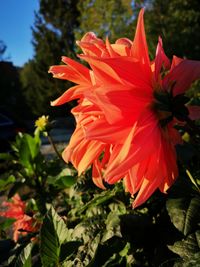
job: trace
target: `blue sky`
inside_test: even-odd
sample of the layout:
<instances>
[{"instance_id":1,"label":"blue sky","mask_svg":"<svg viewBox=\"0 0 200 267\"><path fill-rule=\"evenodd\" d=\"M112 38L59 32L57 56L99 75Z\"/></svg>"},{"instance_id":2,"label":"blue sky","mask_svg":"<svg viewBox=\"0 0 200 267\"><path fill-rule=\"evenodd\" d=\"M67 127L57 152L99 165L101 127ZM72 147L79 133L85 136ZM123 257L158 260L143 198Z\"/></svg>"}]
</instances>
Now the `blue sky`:
<instances>
[{"instance_id":1,"label":"blue sky","mask_svg":"<svg viewBox=\"0 0 200 267\"><path fill-rule=\"evenodd\" d=\"M32 38L31 26L33 26L34 20L34 10L37 11L39 7L39 0L0 0L0 39L6 44L7 48L6 52L4 57L9 57L8 61L12 61L14 65L19 66L23 66L23 64L33 57L33 47L31 42Z\"/></svg>"}]
</instances>

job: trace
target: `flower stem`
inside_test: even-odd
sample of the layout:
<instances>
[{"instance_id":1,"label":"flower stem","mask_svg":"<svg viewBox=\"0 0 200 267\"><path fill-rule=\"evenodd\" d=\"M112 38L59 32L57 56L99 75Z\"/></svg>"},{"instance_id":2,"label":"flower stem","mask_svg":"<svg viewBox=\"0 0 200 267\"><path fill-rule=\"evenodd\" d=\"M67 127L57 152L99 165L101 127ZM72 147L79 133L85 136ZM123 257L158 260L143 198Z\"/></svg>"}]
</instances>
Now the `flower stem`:
<instances>
[{"instance_id":1,"label":"flower stem","mask_svg":"<svg viewBox=\"0 0 200 267\"><path fill-rule=\"evenodd\" d=\"M66 164L66 163L63 159L61 155L57 149L57 148L49 132L47 132L47 136L49 141L53 148L58 157Z\"/></svg>"}]
</instances>

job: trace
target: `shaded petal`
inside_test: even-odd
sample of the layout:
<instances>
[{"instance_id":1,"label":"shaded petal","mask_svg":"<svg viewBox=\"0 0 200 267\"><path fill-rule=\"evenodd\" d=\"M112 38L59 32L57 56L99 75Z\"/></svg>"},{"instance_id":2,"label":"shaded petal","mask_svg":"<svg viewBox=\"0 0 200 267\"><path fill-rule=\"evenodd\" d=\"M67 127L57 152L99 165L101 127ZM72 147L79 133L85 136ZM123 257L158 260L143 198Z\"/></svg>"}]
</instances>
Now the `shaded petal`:
<instances>
[{"instance_id":1,"label":"shaded petal","mask_svg":"<svg viewBox=\"0 0 200 267\"><path fill-rule=\"evenodd\" d=\"M162 66L164 65L165 69L169 69L170 67L170 62L165 53L163 48L162 41L161 37L159 37L159 39L156 51L155 64L155 80L158 81L158 80Z\"/></svg>"},{"instance_id":2,"label":"shaded petal","mask_svg":"<svg viewBox=\"0 0 200 267\"><path fill-rule=\"evenodd\" d=\"M81 143L83 144L79 144L79 147L75 149L81 154L81 158L79 162L77 162L78 164L77 168L79 175L87 169L92 163L95 160L99 157L103 150L105 146L104 144L97 141L88 141L84 142ZM77 154L76 157L77 159Z\"/></svg>"},{"instance_id":3,"label":"shaded petal","mask_svg":"<svg viewBox=\"0 0 200 267\"><path fill-rule=\"evenodd\" d=\"M105 190L106 189L103 183L102 170L101 171L102 167L99 161L100 160L95 160L93 163L92 174L92 179L95 185L99 187L100 188Z\"/></svg>"},{"instance_id":4,"label":"shaded petal","mask_svg":"<svg viewBox=\"0 0 200 267\"><path fill-rule=\"evenodd\" d=\"M171 70L183 61L185 60L174 55L172 61L171 67L170 70Z\"/></svg>"},{"instance_id":5,"label":"shaded petal","mask_svg":"<svg viewBox=\"0 0 200 267\"><path fill-rule=\"evenodd\" d=\"M155 178L153 181L149 180L145 178L142 183L140 190L137 196L132 205L133 205L133 208L135 208L144 203L153 193L159 186L161 182L160 180Z\"/></svg>"},{"instance_id":6,"label":"shaded petal","mask_svg":"<svg viewBox=\"0 0 200 267\"><path fill-rule=\"evenodd\" d=\"M191 106L187 106L187 107L189 111L189 118L192 120L199 120L200 118L200 106L195 106L189 105Z\"/></svg>"},{"instance_id":7,"label":"shaded petal","mask_svg":"<svg viewBox=\"0 0 200 267\"><path fill-rule=\"evenodd\" d=\"M187 60L183 60L171 70L169 74L167 74L163 80L163 86L167 91L170 88L172 83L175 82L174 89L173 87L173 92L174 96L178 94L183 94L190 87L191 83L200 78L200 61Z\"/></svg>"}]
</instances>

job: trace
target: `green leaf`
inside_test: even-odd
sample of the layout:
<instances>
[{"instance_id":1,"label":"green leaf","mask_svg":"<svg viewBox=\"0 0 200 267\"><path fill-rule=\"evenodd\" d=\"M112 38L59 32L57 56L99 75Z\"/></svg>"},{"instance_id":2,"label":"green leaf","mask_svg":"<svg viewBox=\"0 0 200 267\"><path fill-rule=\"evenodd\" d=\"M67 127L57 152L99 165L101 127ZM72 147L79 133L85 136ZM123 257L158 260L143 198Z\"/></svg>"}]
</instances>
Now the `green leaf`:
<instances>
[{"instance_id":1,"label":"green leaf","mask_svg":"<svg viewBox=\"0 0 200 267\"><path fill-rule=\"evenodd\" d=\"M58 238L56 232L54 228L53 223L50 218L46 217L43 222L40 235L41 235L41 238L40 253L43 266L48 266L53 267L57 265L59 261L60 248Z\"/></svg>"},{"instance_id":2,"label":"green leaf","mask_svg":"<svg viewBox=\"0 0 200 267\"><path fill-rule=\"evenodd\" d=\"M0 159L2 160L6 160L6 161L14 159L13 158L13 156L11 154L7 153L0 153Z\"/></svg>"},{"instance_id":3,"label":"green leaf","mask_svg":"<svg viewBox=\"0 0 200 267\"><path fill-rule=\"evenodd\" d=\"M120 219L119 215L118 215L114 212L110 212L108 215L108 216L105 223L106 223L106 229L104 233L103 237L101 241L104 242L113 237L114 236L122 237L121 233L120 224Z\"/></svg>"},{"instance_id":4,"label":"green leaf","mask_svg":"<svg viewBox=\"0 0 200 267\"><path fill-rule=\"evenodd\" d=\"M76 182L76 178L72 176L62 176L58 178L55 181L54 185L58 186L60 188L67 188L73 186Z\"/></svg>"},{"instance_id":5,"label":"green leaf","mask_svg":"<svg viewBox=\"0 0 200 267\"><path fill-rule=\"evenodd\" d=\"M101 266L104 267L114 267L119 266L119 256L115 253Z\"/></svg>"},{"instance_id":6,"label":"green leaf","mask_svg":"<svg viewBox=\"0 0 200 267\"><path fill-rule=\"evenodd\" d=\"M17 219L7 218L6 219L6 220L0 223L0 230L5 230L12 226L12 225L16 220Z\"/></svg>"},{"instance_id":7,"label":"green leaf","mask_svg":"<svg viewBox=\"0 0 200 267\"><path fill-rule=\"evenodd\" d=\"M184 261L185 260L180 260L176 261L174 265L172 266L175 267L196 267L200 266L200 251L199 253L195 253L191 259Z\"/></svg>"},{"instance_id":8,"label":"green leaf","mask_svg":"<svg viewBox=\"0 0 200 267\"><path fill-rule=\"evenodd\" d=\"M51 211L49 211L53 220L54 228L58 237L59 242L60 246L62 244L68 239L69 235L69 231L64 221L56 212L52 206L50 210Z\"/></svg>"},{"instance_id":9,"label":"green leaf","mask_svg":"<svg viewBox=\"0 0 200 267\"><path fill-rule=\"evenodd\" d=\"M63 169L62 170L59 174L55 176L50 177L49 176L47 180L48 184L52 184L52 185L56 186L61 189L67 188L73 186L77 181L77 180L74 172L75 171L68 167Z\"/></svg>"},{"instance_id":10,"label":"green leaf","mask_svg":"<svg viewBox=\"0 0 200 267\"><path fill-rule=\"evenodd\" d=\"M32 266L31 261L31 252L33 245L32 243L29 243L21 252L17 258L15 265L15 267L30 267Z\"/></svg>"},{"instance_id":11,"label":"green leaf","mask_svg":"<svg viewBox=\"0 0 200 267\"><path fill-rule=\"evenodd\" d=\"M91 267L96 265L93 265L95 261L95 258L100 241L100 234L97 234L93 240L91 240L84 246L79 247L78 255L77 256L77 265L74 265L75 266L79 266L79 265L78 264L82 263L82 265L80 265L81 266L86 267Z\"/></svg>"},{"instance_id":12,"label":"green leaf","mask_svg":"<svg viewBox=\"0 0 200 267\"><path fill-rule=\"evenodd\" d=\"M24 183L20 182L15 182L9 191L8 196L8 198L11 198L15 193L19 191L20 188L24 186Z\"/></svg>"},{"instance_id":13,"label":"green leaf","mask_svg":"<svg viewBox=\"0 0 200 267\"><path fill-rule=\"evenodd\" d=\"M114 212L119 215L126 214L126 207L123 202L119 201L117 203L113 203L109 204L109 207L112 212Z\"/></svg>"},{"instance_id":14,"label":"green leaf","mask_svg":"<svg viewBox=\"0 0 200 267\"><path fill-rule=\"evenodd\" d=\"M40 150L40 144L37 138L35 138L28 134L24 134L21 139L20 145L19 148L19 159L22 165L27 168L31 170L32 170L32 163L38 154Z\"/></svg>"},{"instance_id":15,"label":"green leaf","mask_svg":"<svg viewBox=\"0 0 200 267\"><path fill-rule=\"evenodd\" d=\"M190 199L181 198L177 199L169 199L166 204L167 210L171 220L175 227L185 235L187 235L195 231L200 220L200 198L196 197Z\"/></svg>"},{"instance_id":16,"label":"green leaf","mask_svg":"<svg viewBox=\"0 0 200 267\"><path fill-rule=\"evenodd\" d=\"M61 245L60 258L60 262L69 260L71 256L75 253L76 253L77 250L80 245L82 245L82 242L78 241L70 241Z\"/></svg>"},{"instance_id":17,"label":"green leaf","mask_svg":"<svg viewBox=\"0 0 200 267\"><path fill-rule=\"evenodd\" d=\"M169 249L180 256L182 259L186 260L190 260L194 255L195 254L199 252L200 250L198 243L197 236L196 234L190 234L192 235L188 235L187 238L180 241L175 242L174 245L170 246L168 246Z\"/></svg>"},{"instance_id":18,"label":"green leaf","mask_svg":"<svg viewBox=\"0 0 200 267\"><path fill-rule=\"evenodd\" d=\"M41 258L43 266L47 266L52 267L56 266L59 262L61 244L66 240L68 234L68 230L64 222L61 217L57 214L55 210L51 207L45 217L42 225L40 235L41 241L40 248L41 254Z\"/></svg>"},{"instance_id":19,"label":"green leaf","mask_svg":"<svg viewBox=\"0 0 200 267\"><path fill-rule=\"evenodd\" d=\"M107 201L115 196L117 192L117 188L112 189L114 190L108 190L104 191L99 194L96 194L92 200L88 202L82 207L78 210L78 214L80 214L86 210L86 209L90 207L99 205L105 202L107 202Z\"/></svg>"},{"instance_id":20,"label":"green leaf","mask_svg":"<svg viewBox=\"0 0 200 267\"><path fill-rule=\"evenodd\" d=\"M75 245L75 251L78 247L78 252L77 252L74 260L73 261L73 265L70 258L71 257L67 257L65 263L64 261L63 266L69 267L67 266L73 266L88 267L97 266L92 264L95 262L95 259L98 247L100 243L101 237L100 233L96 234L98 235L92 235L92 238L88 238L87 240L84 240L84 245L80 245L83 243L79 241L75 242L73 242ZM81 229L84 230L84 228Z\"/></svg>"},{"instance_id":21,"label":"green leaf","mask_svg":"<svg viewBox=\"0 0 200 267\"><path fill-rule=\"evenodd\" d=\"M68 261L64 261L62 264L62 267L74 267L74 262L71 260L66 260Z\"/></svg>"},{"instance_id":22,"label":"green leaf","mask_svg":"<svg viewBox=\"0 0 200 267\"><path fill-rule=\"evenodd\" d=\"M9 175L7 179L0 179L0 190L2 191L6 190L9 185L10 184L14 183L16 179L15 178L13 175Z\"/></svg>"}]
</instances>

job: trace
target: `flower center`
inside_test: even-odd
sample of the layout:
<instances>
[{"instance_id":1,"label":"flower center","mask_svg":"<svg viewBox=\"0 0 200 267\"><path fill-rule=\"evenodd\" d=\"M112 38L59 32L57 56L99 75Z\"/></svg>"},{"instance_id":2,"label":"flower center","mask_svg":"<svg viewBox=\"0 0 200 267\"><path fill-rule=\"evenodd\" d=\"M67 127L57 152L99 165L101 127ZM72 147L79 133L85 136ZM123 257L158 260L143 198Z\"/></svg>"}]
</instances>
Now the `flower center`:
<instances>
[{"instance_id":1,"label":"flower center","mask_svg":"<svg viewBox=\"0 0 200 267\"><path fill-rule=\"evenodd\" d=\"M154 98L153 109L157 116L160 123L161 127L165 127L174 117L180 121L184 121L186 120L188 115L189 115L189 111L185 105L189 100L189 98L182 94L181 94L174 96L172 94L172 90L171 92L163 91L155 91L154 94Z\"/></svg>"}]
</instances>

